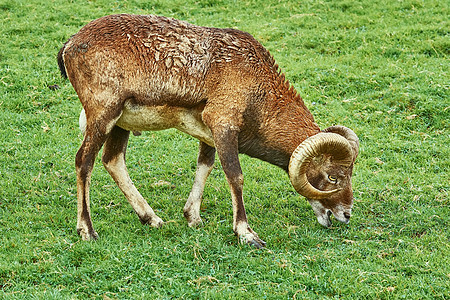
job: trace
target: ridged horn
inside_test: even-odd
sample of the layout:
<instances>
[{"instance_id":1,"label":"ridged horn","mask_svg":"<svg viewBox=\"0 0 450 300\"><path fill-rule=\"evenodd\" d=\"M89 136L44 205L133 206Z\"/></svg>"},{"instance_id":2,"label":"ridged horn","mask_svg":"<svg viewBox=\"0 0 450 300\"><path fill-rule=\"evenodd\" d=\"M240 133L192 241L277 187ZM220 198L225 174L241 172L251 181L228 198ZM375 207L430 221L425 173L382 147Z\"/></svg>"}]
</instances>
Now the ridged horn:
<instances>
[{"instance_id":1,"label":"ridged horn","mask_svg":"<svg viewBox=\"0 0 450 300\"><path fill-rule=\"evenodd\" d=\"M322 132L330 132L338 134L344 137L350 142L353 151L354 157L354 161L358 155L359 151L359 139L358 137L353 130L344 126L338 125L334 125L336 126L331 126L323 130Z\"/></svg>"},{"instance_id":2,"label":"ridged horn","mask_svg":"<svg viewBox=\"0 0 450 300\"><path fill-rule=\"evenodd\" d=\"M296 148L291 156L289 166L289 176L292 184L296 191L303 196L309 199L321 199L326 198L339 191L341 189L337 189L329 191L322 191L317 189L310 184L307 178L306 172L309 165L313 158L323 154L330 154L333 161L345 166L350 166L353 162L353 149L348 140L339 134L335 133L321 132L308 138L304 141Z\"/></svg>"}]
</instances>

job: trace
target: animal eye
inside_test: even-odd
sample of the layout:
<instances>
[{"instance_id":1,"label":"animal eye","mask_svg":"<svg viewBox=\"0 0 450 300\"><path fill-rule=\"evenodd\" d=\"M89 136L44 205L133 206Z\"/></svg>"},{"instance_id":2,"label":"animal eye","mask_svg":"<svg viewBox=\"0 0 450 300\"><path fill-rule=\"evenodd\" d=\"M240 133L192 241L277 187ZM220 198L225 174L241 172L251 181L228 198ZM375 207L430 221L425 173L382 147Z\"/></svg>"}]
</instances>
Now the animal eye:
<instances>
[{"instance_id":1,"label":"animal eye","mask_svg":"<svg viewBox=\"0 0 450 300\"><path fill-rule=\"evenodd\" d=\"M331 182L336 183L337 183L337 178L331 175L328 175L328 178Z\"/></svg>"}]
</instances>

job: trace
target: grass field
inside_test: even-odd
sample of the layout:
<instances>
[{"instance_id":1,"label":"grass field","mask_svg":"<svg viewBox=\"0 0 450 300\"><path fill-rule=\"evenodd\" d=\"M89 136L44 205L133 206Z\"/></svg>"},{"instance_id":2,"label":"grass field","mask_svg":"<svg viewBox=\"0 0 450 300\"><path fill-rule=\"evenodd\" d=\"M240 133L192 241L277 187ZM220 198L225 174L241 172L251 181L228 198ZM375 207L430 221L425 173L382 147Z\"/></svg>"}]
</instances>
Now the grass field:
<instances>
[{"instance_id":1,"label":"grass field","mask_svg":"<svg viewBox=\"0 0 450 300\"><path fill-rule=\"evenodd\" d=\"M449 185L450 178L449 122L450 118L449 75L449 6L446 0L357 1L197 0L74 1L0 0L0 227L0 299L170 299L302 299L306 298L363 299L450 299L450 279ZM193 180L198 141L176 131L150 132L130 139L127 165L135 184L160 217L169 222L160 230L143 226L98 160L94 171L91 192L93 221L100 238L95 242L82 242L76 232L76 198L74 156L81 142L77 121L81 106L70 83L60 79L55 56L63 43L89 21L104 15L121 13L158 14L181 19L200 25L237 28L251 33L269 49L288 78L300 93L322 129L336 123L352 128L360 136L361 147L353 175L355 202L352 220L349 225L335 223L329 230L319 225L308 203L295 192L283 171L257 160L241 156L245 180L245 202L251 226L267 243L267 249L259 250L239 244L232 231L231 201L226 181L218 163L209 178L202 206L203 228L188 228L182 210ZM58 84L62 89L52 90L46 86Z\"/></svg>"}]
</instances>

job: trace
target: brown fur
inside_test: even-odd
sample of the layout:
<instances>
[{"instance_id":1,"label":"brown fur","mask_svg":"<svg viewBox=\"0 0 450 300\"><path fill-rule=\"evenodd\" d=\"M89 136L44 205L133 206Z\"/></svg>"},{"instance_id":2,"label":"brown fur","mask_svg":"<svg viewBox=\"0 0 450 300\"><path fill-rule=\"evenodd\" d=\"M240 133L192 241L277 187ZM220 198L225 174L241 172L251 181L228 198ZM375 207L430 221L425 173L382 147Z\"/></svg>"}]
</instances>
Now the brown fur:
<instances>
[{"instance_id":1,"label":"brown fur","mask_svg":"<svg viewBox=\"0 0 450 300\"><path fill-rule=\"evenodd\" d=\"M86 114L86 130L83 143L76 157L78 188L78 230L84 239L97 238L89 214L89 183L95 156L106 141L103 162L138 214L141 220L155 226L160 226L161 222L131 183L124 165L128 131L157 130L175 127L202 140L199 155L195 187L185 207L185 215L193 226L201 221L197 211L191 211L191 206L198 210L205 182L214 162L214 154L216 149L231 189L233 202L234 230L242 240L260 247L266 245L248 225L242 197L243 178L237 153L244 153L276 165L287 171L290 157L295 148L305 139L321 131L301 98L281 73L268 51L249 34L238 30L201 27L177 20L155 16L113 15L95 20L84 27L67 42L58 54L58 60L62 75L68 77L78 95ZM315 185L319 183L318 175L310 174Z\"/></svg>"}]
</instances>

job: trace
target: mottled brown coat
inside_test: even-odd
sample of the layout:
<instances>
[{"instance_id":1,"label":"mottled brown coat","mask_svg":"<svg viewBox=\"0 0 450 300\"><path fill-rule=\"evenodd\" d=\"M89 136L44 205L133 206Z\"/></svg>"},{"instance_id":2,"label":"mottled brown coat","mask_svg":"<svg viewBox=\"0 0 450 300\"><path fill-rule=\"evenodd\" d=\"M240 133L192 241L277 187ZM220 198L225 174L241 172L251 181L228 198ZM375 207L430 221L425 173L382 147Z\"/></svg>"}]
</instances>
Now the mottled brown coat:
<instances>
[{"instance_id":1,"label":"mottled brown coat","mask_svg":"<svg viewBox=\"0 0 450 300\"><path fill-rule=\"evenodd\" d=\"M233 201L234 229L242 241L261 247L265 244L248 225L242 198L243 177L239 162L238 153L244 153L276 165L287 171L291 154L302 141L321 132L301 98L280 72L269 52L249 34L238 30L201 27L177 20L156 16L114 15L101 18L86 25L65 44L58 56L59 65L63 75L69 78L82 103L86 120L84 141L76 157L78 196L78 232L85 240L98 237L92 226L89 208L89 183L95 157L104 143L103 163L136 211L143 223L160 226L162 221L153 211L131 182L125 167L125 152L129 131L157 130L176 128L201 140L196 179L184 211L190 225L201 223L199 212L201 197L206 179L213 166L216 149L230 186Z\"/></svg>"}]
</instances>

